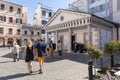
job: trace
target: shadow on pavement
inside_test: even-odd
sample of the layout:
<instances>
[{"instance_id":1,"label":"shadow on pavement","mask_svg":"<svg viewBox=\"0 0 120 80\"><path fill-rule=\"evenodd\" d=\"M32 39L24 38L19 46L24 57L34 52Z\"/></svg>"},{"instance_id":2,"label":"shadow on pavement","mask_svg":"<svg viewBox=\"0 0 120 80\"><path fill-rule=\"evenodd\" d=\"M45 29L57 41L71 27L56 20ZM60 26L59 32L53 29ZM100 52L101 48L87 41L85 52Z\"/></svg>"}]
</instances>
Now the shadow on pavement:
<instances>
[{"instance_id":1,"label":"shadow on pavement","mask_svg":"<svg viewBox=\"0 0 120 80\"><path fill-rule=\"evenodd\" d=\"M12 58L13 58L13 56L12 52L9 53L1 57Z\"/></svg>"},{"instance_id":2,"label":"shadow on pavement","mask_svg":"<svg viewBox=\"0 0 120 80\"><path fill-rule=\"evenodd\" d=\"M18 78L26 76L26 73L17 73L19 74L10 75L2 77L0 77L0 80L7 80L11 79Z\"/></svg>"},{"instance_id":3,"label":"shadow on pavement","mask_svg":"<svg viewBox=\"0 0 120 80\"><path fill-rule=\"evenodd\" d=\"M59 57L57 52L54 52L54 57L53 58L47 57L46 56L45 61L46 63L58 61L66 59L73 61L82 63L87 64L88 64L89 57L86 55L84 55L84 53L77 54L73 53L63 53L62 57ZM12 58L13 58L13 56L12 51L11 53L9 53L1 57ZM19 56L22 61L23 59L22 58L22 54L23 50L22 52L21 50L19 55L21 56ZM37 58L35 58L34 61L37 61ZM3 63L4 63L4 62L3 61Z\"/></svg>"},{"instance_id":4,"label":"shadow on pavement","mask_svg":"<svg viewBox=\"0 0 120 80\"><path fill-rule=\"evenodd\" d=\"M4 57L9 58L13 58L13 53L11 51L10 53L6 53L8 54L1 56ZM20 59L22 59L22 52L21 50L19 55Z\"/></svg>"},{"instance_id":5,"label":"shadow on pavement","mask_svg":"<svg viewBox=\"0 0 120 80\"><path fill-rule=\"evenodd\" d=\"M5 63L14 62L12 61L2 61L4 62L0 62L1 63Z\"/></svg>"},{"instance_id":6,"label":"shadow on pavement","mask_svg":"<svg viewBox=\"0 0 120 80\"><path fill-rule=\"evenodd\" d=\"M54 58L51 58L49 57L45 59L46 64L47 62L51 62L63 60L67 59L73 61L82 63L87 64L88 64L89 57L85 55L72 53L63 53L62 57L59 57L57 53L54 53Z\"/></svg>"},{"instance_id":7,"label":"shadow on pavement","mask_svg":"<svg viewBox=\"0 0 120 80\"><path fill-rule=\"evenodd\" d=\"M89 79L88 75L87 77L84 77L84 79Z\"/></svg>"},{"instance_id":8,"label":"shadow on pavement","mask_svg":"<svg viewBox=\"0 0 120 80\"><path fill-rule=\"evenodd\" d=\"M59 57L57 52L54 52L54 57L52 58L48 56L45 58L45 63L49 63L57 61L65 60L65 59L77 62L85 64L88 64L89 57L83 53L84 54L79 53L81 54L69 53L63 53L62 57ZM37 61L37 58L35 58L34 61Z\"/></svg>"}]
</instances>

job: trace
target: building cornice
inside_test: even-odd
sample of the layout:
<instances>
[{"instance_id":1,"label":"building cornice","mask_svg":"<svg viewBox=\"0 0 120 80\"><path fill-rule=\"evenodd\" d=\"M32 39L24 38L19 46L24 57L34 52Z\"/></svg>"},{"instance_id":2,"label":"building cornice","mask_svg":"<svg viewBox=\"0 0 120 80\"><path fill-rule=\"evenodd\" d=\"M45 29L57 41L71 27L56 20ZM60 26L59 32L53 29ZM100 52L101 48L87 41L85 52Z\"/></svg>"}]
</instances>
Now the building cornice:
<instances>
[{"instance_id":1,"label":"building cornice","mask_svg":"<svg viewBox=\"0 0 120 80\"><path fill-rule=\"evenodd\" d=\"M52 31L66 29L76 27L78 27L90 24L90 17L85 17L87 18L82 18L74 20L73 20L59 24L53 25L54 26L49 26L45 29L48 31Z\"/></svg>"},{"instance_id":2,"label":"building cornice","mask_svg":"<svg viewBox=\"0 0 120 80\"><path fill-rule=\"evenodd\" d=\"M47 25L46 23L45 27L49 25L61 12L68 13L75 15L77 15L81 16L81 13L83 16L83 13L85 14L89 14L87 15L92 16L88 13L75 11L74 11L63 9L59 9L53 16L53 17L49 19ZM84 15L84 16L85 16L86 15Z\"/></svg>"},{"instance_id":3,"label":"building cornice","mask_svg":"<svg viewBox=\"0 0 120 80\"><path fill-rule=\"evenodd\" d=\"M0 2L8 3L9 4L16 5L22 7L24 6L17 4L9 2L2 0L0 0Z\"/></svg>"}]
</instances>

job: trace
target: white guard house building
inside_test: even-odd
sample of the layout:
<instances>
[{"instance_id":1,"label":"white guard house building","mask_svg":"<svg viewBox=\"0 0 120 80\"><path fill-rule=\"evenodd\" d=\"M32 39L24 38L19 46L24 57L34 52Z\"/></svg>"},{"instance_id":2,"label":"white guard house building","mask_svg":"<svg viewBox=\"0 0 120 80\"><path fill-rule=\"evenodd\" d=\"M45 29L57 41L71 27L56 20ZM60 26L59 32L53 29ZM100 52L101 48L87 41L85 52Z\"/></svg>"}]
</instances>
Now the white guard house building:
<instances>
[{"instance_id":1,"label":"white guard house building","mask_svg":"<svg viewBox=\"0 0 120 80\"><path fill-rule=\"evenodd\" d=\"M114 23L108 21L91 14L82 12L76 12L68 10L63 9L59 9L54 15L48 22L45 26L45 29L47 34L52 33L54 33L54 41L52 42L56 43L56 47L57 45L58 40L60 40L61 41L63 45L63 49L67 51L67 52L71 52L73 48L73 45L74 41L76 42L85 44L86 42L93 46L95 45L99 49L104 49L104 45L105 43L113 40L117 40L118 29L119 28L115 27Z\"/></svg>"}]
</instances>

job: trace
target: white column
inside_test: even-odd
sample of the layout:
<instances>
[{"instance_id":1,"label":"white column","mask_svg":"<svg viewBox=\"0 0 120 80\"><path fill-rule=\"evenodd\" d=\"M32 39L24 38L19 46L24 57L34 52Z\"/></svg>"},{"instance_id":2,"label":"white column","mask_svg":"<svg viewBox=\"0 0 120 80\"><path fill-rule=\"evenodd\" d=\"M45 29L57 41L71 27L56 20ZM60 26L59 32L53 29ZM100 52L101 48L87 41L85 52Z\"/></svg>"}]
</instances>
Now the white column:
<instances>
[{"instance_id":1,"label":"white column","mask_svg":"<svg viewBox=\"0 0 120 80\"><path fill-rule=\"evenodd\" d=\"M90 25L88 25L87 28L87 41L90 46L91 44L91 32Z\"/></svg>"},{"instance_id":2,"label":"white column","mask_svg":"<svg viewBox=\"0 0 120 80\"><path fill-rule=\"evenodd\" d=\"M116 29L114 25L113 27L113 40L117 40L117 27Z\"/></svg>"},{"instance_id":3,"label":"white column","mask_svg":"<svg viewBox=\"0 0 120 80\"><path fill-rule=\"evenodd\" d=\"M46 32L46 41L45 39L46 42L45 43L49 42L48 41L48 32Z\"/></svg>"},{"instance_id":4,"label":"white column","mask_svg":"<svg viewBox=\"0 0 120 80\"><path fill-rule=\"evenodd\" d=\"M68 32L68 51L70 54L71 50L71 38L72 32L71 34L71 29L69 27Z\"/></svg>"},{"instance_id":5,"label":"white column","mask_svg":"<svg viewBox=\"0 0 120 80\"><path fill-rule=\"evenodd\" d=\"M58 37L58 31L56 30L54 34L54 39L56 46L56 51L59 49L57 49Z\"/></svg>"},{"instance_id":6,"label":"white column","mask_svg":"<svg viewBox=\"0 0 120 80\"><path fill-rule=\"evenodd\" d=\"M101 44L100 43L101 41L100 34L101 36L100 31L100 26L97 31L98 31L98 35L97 40L98 38L97 47L99 49L101 49L101 46L100 48Z\"/></svg>"}]
</instances>

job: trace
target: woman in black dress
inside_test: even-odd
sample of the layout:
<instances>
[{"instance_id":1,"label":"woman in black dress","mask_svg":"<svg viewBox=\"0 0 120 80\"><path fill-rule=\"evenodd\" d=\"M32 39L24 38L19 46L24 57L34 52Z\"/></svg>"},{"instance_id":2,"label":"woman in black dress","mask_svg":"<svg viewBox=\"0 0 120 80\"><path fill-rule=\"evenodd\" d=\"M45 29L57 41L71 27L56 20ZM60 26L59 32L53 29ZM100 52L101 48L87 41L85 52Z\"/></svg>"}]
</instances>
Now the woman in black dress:
<instances>
[{"instance_id":1,"label":"woman in black dress","mask_svg":"<svg viewBox=\"0 0 120 80\"><path fill-rule=\"evenodd\" d=\"M24 50L23 54L23 58L26 54L25 61L27 63L28 73L29 74L33 73L32 72L32 62L34 57L33 53L33 49L32 42L29 40L27 43L27 45Z\"/></svg>"}]
</instances>

